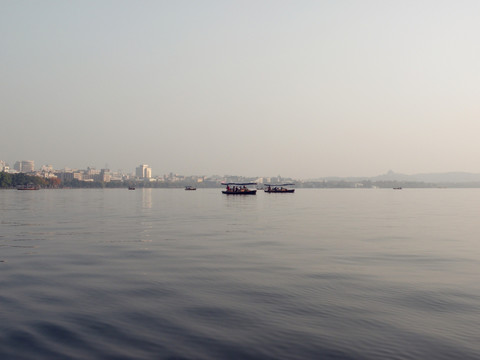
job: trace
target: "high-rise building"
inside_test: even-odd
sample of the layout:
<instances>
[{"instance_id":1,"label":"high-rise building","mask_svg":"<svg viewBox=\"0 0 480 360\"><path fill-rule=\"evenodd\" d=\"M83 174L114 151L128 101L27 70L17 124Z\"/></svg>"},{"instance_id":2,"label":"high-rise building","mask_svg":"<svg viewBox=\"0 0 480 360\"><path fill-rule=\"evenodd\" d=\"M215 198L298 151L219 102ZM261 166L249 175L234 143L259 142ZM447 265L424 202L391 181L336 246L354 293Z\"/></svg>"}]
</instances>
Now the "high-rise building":
<instances>
[{"instance_id":1,"label":"high-rise building","mask_svg":"<svg viewBox=\"0 0 480 360\"><path fill-rule=\"evenodd\" d=\"M148 166L145 170L145 176L144 176L145 178L150 179L152 176L152 169L149 167Z\"/></svg>"},{"instance_id":2,"label":"high-rise building","mask_svg":"<svg viewBox=\"0 0 480 360\"><path fill-rule=\"evenodd\" d=\"M34 161L32 160L22 160L24 161L19 161L15 162L14 167L15 170L19 172L26 173L35 171L34 170Z\"/></svg>"},{"instance_id":3,"label":"high-rise building","mask_svg":"<svg viewBox=\"0 0 480 360\"><path fill-rule=\"evenodd\" d=\"M26 173L35 171L34 170L34 161L32 160L24 160L20 163L22 163L22 172Z\"/></svg>"},{"instance_id":4,"label":"high-rise building","mask_svg":"<svg viewBox=\"0 0 480 360\"><path fill-rule=\"evenodd\" d=\"M152 169L146 164L141 164L140 166L136 168L136 176L137 178L146 179L150 179L152 175Z\"/></svg>"}]
</instances>

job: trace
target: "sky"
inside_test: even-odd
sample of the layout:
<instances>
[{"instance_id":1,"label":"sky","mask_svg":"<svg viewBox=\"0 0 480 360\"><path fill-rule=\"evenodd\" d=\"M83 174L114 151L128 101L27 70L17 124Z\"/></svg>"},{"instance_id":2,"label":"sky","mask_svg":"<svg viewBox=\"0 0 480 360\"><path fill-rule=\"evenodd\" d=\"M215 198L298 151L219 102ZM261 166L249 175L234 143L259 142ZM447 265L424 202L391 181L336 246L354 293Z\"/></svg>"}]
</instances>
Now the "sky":
<instances>
[{"instance_id":1,"label":"sky","mask_svg":"<svg viewBox=\"0 0 480 360\"><path fill-rule=\"evenodd\" d=\"M0 159L12 164L18 160L34 160L36 168L47 163L59 168L105 167L132 172L140 163L150 164L153 174L278 176L306 179L329 176L374 176L391 170L407 174L455 171L480 173L480 1L470 1L390 1L378 0L284 1L280 0L204 1L87 0L51 1L0 0Z\"/></svg>"}]
</instances>

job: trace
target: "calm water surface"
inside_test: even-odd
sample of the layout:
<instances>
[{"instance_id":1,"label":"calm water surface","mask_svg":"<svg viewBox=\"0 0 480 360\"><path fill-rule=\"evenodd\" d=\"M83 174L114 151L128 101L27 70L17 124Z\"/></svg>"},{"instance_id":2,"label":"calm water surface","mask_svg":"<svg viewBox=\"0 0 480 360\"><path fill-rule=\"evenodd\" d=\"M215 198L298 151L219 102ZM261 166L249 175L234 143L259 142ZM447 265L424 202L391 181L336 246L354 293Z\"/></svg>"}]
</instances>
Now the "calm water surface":
<instances>
[{"instance_id":1,"label":"calm water surface","mask_svg":"<svg viewBox=\"0 0 480 360\"><path fill-rule=\"evenodd\" d=\"M261 192L254 196L224 196L218 188L190 191L167 189L117 189L89 190L0 191L0 359L480 359L480 189L354 190L297 189L296 194L266 194Z\"/></svg>"}]
</instances>

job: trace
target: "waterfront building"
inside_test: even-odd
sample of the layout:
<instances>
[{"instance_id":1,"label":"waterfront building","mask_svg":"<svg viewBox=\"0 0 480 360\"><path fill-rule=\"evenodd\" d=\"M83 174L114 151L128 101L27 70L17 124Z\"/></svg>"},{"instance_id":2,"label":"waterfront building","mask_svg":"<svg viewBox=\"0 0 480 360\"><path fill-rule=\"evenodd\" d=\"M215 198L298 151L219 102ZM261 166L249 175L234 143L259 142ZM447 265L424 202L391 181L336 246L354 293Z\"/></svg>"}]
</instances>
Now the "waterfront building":
<instances>
[{"instance_id":1,"label":"waterfront building","mask_svg":"<svg viewBox=\"0 0 480 360\"><path fill-rule=\"evenodd\" d=\"M136 168L136 177L142 179L150 179L152 176L152 169L146 164L141 164L140 166Z\"/></svg>"},{"instance_id":2,"label":"waterfront building","mask_svg":"<svg viewBox=\"0 0 480 360\"><path fill-rule=\"evenodd\" d=\"M144 176L145 178L150 179L152 176L152 169L149 167L148 166L145 170L145 176Z\"/></svg>"},{"instance_id":3,"label":"waterfront building","mask_svg":"<svg viewBox=\"0 0 480 360\"><path fill-rule=\"evenodd\" d=\"M34 161L32 160L23 160L22 163L22 172L26 173L33 172L34 170Z\"/></svg>"},{"instance_id":4,"label":"waterfront building","mask_svg":"<svg viewBox=\"0 0 480 360\"><path fill-rule=\"evenodd\" d=\"M32 160L24 160L20 161L16 161L14 165L14 169L19 172L26 173L33 172L34 170L34 161Z\"/></svg>"},{"instance_id":5,"label":"waterfront building","mask_svg":"<svg viewBox=\"0 0 480 360\"><path fill-rule=\"evenodd\" d=\"M78 175L74 175L74 171L70 169L65 169L62 171L55 172L56 177L58 177L59 178L61 182L66 182L71 181L75 178L77 178L80 176ZM82 179L83 181L83 176Z\"/></svg>"},{"instance_id":6,"label":"waterfront building","mask_svg":"<svg viewBox=\"0 0 480 360\"><path fill-rule=\"evenodd\" d=\"M40 170L46 172L53 172L54 170L52 165L43 165Z\"/></svg>"},{"instance_id":7,"label":"waterfront building","mask_svg":"<svg viewBox=\"0 0 480 360\"><path fill-rule=\"evenodd\" d=\"M95 178L96 181L106 182L110 182L112 177L111 173L109 169L101 169L100 174L98 174Z\"/></svg>"}]
</instances>

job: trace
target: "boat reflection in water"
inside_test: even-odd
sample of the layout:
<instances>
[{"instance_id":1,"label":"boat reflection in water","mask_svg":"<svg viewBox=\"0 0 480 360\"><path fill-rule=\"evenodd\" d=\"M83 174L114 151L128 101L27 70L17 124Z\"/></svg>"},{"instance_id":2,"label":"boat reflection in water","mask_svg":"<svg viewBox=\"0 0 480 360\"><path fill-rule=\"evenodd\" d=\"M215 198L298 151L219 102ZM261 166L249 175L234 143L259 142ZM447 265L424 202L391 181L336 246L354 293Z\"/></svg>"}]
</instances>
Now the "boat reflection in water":
<instances>
[{"instance_id":1,"label":"boat reflection in water","mask_svg":"<svg viewBox=\"0 0 480 360\"><path fill-rule=\"evenodd\" d=\"M269 193L294 193L295 189L294 189L290 187L296 185L292 183L287 183L285 184L265 184L266 188L264 188L264 192Z\"/></svg>"},{"instance_id":2,"label":"boat reflection in water","mask_svg":"<svg viewBox=\"0 0 480 360\"><path fill-rule=\"evenodd\" d=\"M247 188L247 186L252 185L256 185L256 183L252 182L248 182L250 183L222 183L222 185L226 186L226 190L222 191L223 194L232 195L255 195L257 191L256 189L251 189Z\"/></svg>"}]
</instances>

